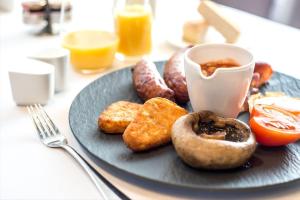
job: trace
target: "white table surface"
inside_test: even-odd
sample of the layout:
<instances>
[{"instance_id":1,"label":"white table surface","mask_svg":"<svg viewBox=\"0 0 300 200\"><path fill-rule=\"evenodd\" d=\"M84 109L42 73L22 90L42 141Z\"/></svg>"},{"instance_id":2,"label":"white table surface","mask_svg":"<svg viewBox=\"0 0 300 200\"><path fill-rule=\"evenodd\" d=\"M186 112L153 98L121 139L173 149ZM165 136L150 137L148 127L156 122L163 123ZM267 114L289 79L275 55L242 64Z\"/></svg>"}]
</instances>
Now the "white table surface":
<instances>
[{"instance_id":1,"label":"white table surface","mask_svg":"<svg viewBox=\"0 0 300 200\"><path fill-rule=\"evenodd\" d=\"M99 199L98 192L88 177L78 164L67 154L61 150L51 149L46 147L40 143L31 120L26 111L23 107L18 107L14 104L11 94L7 70L13 61L25 56L29 51L41 48L42 47L59 46L59 37L35 37L28 33L29 28L23 25L21 21L21 12L20 5L16 1L17 6L12 13L0 13L0 199ZM139 180L125 174L95 163L93 158L89 157L75 140L68 125L68 111L72 101L78 92L89 83L102 74L84 76L76 73L70 68L69 71L68 88L63 92L56 94L46 107L49 114L68 139L70 144L76 149L102 174L132 199L180 199L184 198L201 199L300 199L300 183L296 182L288 186L284 186L252 192L241 192L237 191L216 193L159 186L153 183ZM300 50L300 30L279 24L239 11L229 8L223 9L241 28L242 34L238 44L251 50L255 56L256 60L261 60L269 62L275 70L300 78L299 54ZM195 1L185 1L184 5L178 1L165 0L159 2L157 9L156 34L155 48L151 56L153 60L162 60L168 58L175 49L165 42L170 29L187 18L191 17L191 10L195 11L192 17L196 15ZM80 22L82 15L75 15L81 11L91 24L104 28L111 28L110 17L110 1L95 1L90 6L91 0L83 5L78 1L74 1L74 21ZM134 63L130 61L126 62L116 61L112 70ZM85 12L89 8L97 8L97 12ZM216 41L220 40L220 36L216 35Z\"/></svg>"}]
</instances>

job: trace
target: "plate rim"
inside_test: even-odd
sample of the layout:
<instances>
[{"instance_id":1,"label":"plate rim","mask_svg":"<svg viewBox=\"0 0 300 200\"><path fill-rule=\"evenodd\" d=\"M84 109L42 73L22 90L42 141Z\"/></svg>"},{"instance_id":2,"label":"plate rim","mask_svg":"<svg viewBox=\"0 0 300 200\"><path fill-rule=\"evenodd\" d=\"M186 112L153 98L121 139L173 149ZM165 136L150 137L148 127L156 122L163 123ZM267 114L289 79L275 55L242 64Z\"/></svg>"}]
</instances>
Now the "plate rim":
<instances>
[{"instance_id":1,"label":"plate rim","mask_svg":"<svg viewBox=\"0 0 300 200\"><path fill-rule=\"evenodd\" d=\"M100 158L87 147L83 144L74 132L74 131L71 125L71 111L74 105L75 101L79 96L81 92L100 79L106 76L108 76L119 71L127 70L131 68L135 65L130 65L124 67L112 70L102 74L94 80L81 89L74 98L69 108L68 115L68 121L70 129L77 142L90 154L98 160L113 168L114 169L116 169L121 172L135 177L156 183L183 188L196 189L211 191L238 191L236 190L243 191L248 191L266 188L278 187L279 186L286 185L290 185L290 183L292 183L300 181L300 177L285 181L276 183L272 183L261 185L246 187L223 187L218 186L217 188L213 186L202 186L198 187L193 184L178 184L161 180L159 180L152 178L133 173L129 171L112 164L105 160ZM160 60L158 61L154 61L155 64L159 63L163 63L163 64L168 60ZM283 74L286 76L292 77L292 78L297 79L297 78L285 74L280 72L274 71L276 73Z\"/></svg>"}]
</instances>

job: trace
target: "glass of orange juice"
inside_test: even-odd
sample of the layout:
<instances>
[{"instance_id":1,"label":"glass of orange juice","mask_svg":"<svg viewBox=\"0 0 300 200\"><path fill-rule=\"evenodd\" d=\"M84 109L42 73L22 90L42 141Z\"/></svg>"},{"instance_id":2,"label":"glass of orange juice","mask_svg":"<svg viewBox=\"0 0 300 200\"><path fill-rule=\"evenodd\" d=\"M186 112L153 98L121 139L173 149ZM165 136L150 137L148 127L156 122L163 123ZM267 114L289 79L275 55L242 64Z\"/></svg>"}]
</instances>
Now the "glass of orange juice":
<instances>
[{"instance_id":1,"label":"glass of orange juice","mask_svg":"<svg viewBox=\"0 0 300 200\"><path fill-rule=\"evenodd\" d=\"M148 0L116 0L114 11L115 31L119 38L118 52L128 57L138 57L150 53L152 48L152 12Z\"/></svg>"},{"instance_id":2,"label":"glass of orange juice","mask_svg":"<svg viewBox=\"0 0 300 200\"><path fill-rule=\"evenodd\" d=\"M113 33L108 32L99 30L80 30L67 33L63 39L62 46L70 51L70 59L71 63L75 70L86 74L89 73L93 73L101 71L111 66L114 60L115 54L117 50L119 38Z\"/></svg>"}]
</instances>

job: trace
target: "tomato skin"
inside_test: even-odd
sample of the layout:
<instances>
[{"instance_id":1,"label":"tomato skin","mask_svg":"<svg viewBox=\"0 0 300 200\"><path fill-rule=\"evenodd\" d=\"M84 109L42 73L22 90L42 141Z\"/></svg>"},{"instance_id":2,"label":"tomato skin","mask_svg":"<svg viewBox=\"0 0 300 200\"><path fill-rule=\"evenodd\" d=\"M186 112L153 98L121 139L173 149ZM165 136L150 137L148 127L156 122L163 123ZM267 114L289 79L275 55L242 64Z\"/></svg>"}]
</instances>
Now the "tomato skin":
<instances>
[{"instance_id":1,"label":"tomato skin","mask_svg":"<svg viewBox=\"0 0 300 200\"><path fill-rule=\"evenodd\" d=\"M274 128L269 127L261 121L264 119L268 119L268 117L262 116L252 116L249 122L252 131L255 135L257 142L265 146L279 146L286 145L293 142L297 141L300 137L300 131L299 129L293 130L281 130Z\"/></svg>"}]
</instances>

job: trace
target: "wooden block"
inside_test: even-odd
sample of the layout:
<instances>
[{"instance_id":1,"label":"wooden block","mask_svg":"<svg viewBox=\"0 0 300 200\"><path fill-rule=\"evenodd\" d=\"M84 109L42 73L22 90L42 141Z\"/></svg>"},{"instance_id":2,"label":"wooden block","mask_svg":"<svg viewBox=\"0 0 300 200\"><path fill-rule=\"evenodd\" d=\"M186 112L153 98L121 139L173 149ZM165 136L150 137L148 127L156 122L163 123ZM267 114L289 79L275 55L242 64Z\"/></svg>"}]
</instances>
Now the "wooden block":
<instances>
[{"instance_id":1,"label":"wooden block","mask_svg":"<svg viewBox=\"0 0 300 200\"><path fill-rule=\"evenodd\" d=\"M236 42L240 34L239 28L235 25L225 16L223 14L218 6L218 5L211 1L206 0L202 0L198 8L199 13L201 14L208 23L208 24L212 26L223 35L228 43L232 43Z\"/></svg>"}]
</instances>

